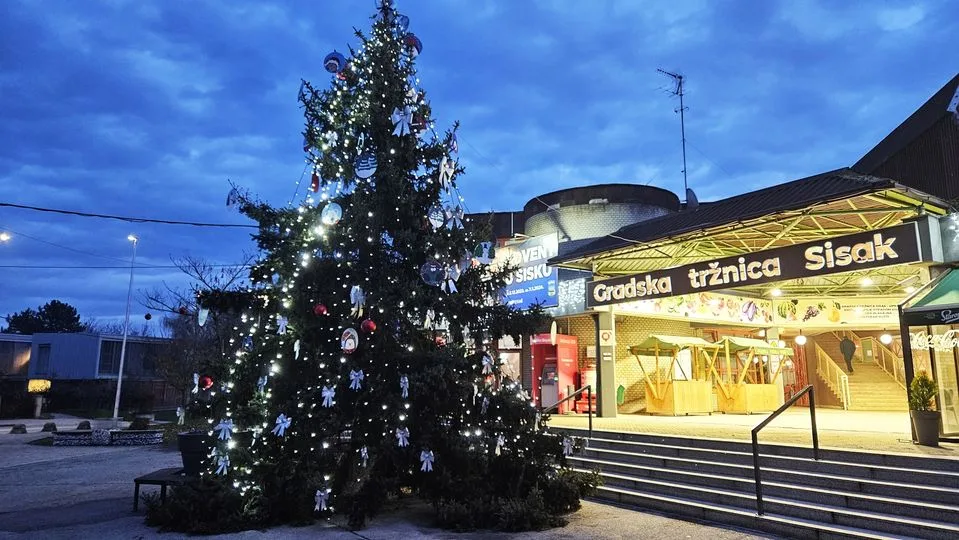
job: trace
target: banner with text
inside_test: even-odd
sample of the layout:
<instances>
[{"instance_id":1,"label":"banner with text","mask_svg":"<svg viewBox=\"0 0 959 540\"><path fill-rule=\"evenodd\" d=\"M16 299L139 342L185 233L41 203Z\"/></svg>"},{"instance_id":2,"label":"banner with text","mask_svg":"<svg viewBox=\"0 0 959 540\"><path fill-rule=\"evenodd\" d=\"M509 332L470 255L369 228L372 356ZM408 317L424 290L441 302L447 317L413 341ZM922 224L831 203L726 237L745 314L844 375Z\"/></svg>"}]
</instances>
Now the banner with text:
<instances>
[{"instance_id":1,"label":"banner with text","mask_svg":"<svg viewBox=\"0 0 959 540\"><path fill-rule=\"evenodd\" d=\"M546 264L549 259L558 255L558 235L554 233L546 235L533 237L522 242L506 246L497 250L494 264L512 264L515 268L508 277L502 293L504 302L519 309L531 308L535 303L545 307L555 307L558 303L557 269Z\"/></svg>"},{"instance_id":2,"label":"banner with text","mask_svg":"<svg viewBox=\"0 0 959 540\"><path fill-rule=\"evenodd\" d=\"M587 287L587 306L592 307L652 298L673 296L706 291L777 282L787 280L902 264L921 260L921 254L918 228L914 222L892 227L751 253L640 274L588 282Z\"/></svg>"}]
</instances>

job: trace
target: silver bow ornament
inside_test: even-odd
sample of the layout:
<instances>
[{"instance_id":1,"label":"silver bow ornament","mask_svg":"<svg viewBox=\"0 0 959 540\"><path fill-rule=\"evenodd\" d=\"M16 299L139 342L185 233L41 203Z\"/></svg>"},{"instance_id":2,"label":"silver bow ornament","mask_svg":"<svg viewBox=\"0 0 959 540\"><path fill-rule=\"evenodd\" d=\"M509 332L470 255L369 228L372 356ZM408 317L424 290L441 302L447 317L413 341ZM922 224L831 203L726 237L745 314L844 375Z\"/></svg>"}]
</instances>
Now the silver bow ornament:
<instances>
[{"instance_id":1,"label":"silver bow ornament","mask_svg":"<svg viewBox=\"0 0 959 540\"><path fill-rule=\"evenodd\" d=\"M398 108L394 108L391 117L391 119L395 126L393 134L398 136L402 136L410 134L411 130L410 126L412 122L412 108L408 105L403 107L403 109Z\"/></svg>"},{"instance_id":2,"label":"silver bow ornament","mask_svg":"<svg viewBox=\"0 0 959 540\"><path fill-rule=\"evenodd\" d=\"M183 425L185 421L185 411L183 407L178 407L176 412L178 421L178 425Z\"/></svg>"},{"instance_id":3,"label":"silver bow ornament","mask_svg":"<svg viewBox=\"0 0 959 540\"><path fill-rule=\"evenodd\" d=\"M230 464L229 456L226 454L218 454L217 463L218 466L215 472L219 475L226 475Z\"/></svg>"},{"instance_id":4,"label":"silver bow ornament","mask_svg":"<svg viewBox=\"0 0 959 540\"><path fill-rule=\"evenodd\" d=\"M436 315L433 309L427 309L424 322L424 329L433 329L436 319Z\"/></svg>"},{"instance_id":5,"label":"silver bow ornament","mask_svg":"<svg viewBox=\"0 0 959 540\"><path fill-rule=\"evenodd\" d=\"M205 324L208 318L210 310L207 308L200 307L197 313L198 318L197 323L198 321L198 326L203 327Z\"/></svg>"},{"instance_id":6,"label":"silver bow ornament","mask_svg":"<svg viewBox=\"0 0 959 540\"><path fill-rule=\"evenodd\" d=\"M460 229L464 228L463 223L465 212L462 206L457 205L455 206L446 206L444 210L446 221L446 227L450 229L456 228Z\"/></svg>"},{"instance_id":7,"label":"silver bow ornament","mask_svg":"<svg viewBox=\"0 0 959 540\"><path fill-rule=\"evenodd\" d=\"M493 373L493 359L488 353L484 353L482 360L482 372L485 376Z\"/></svg>"},{"instance_id":8,"label":"silver bow ornament","mask_svg":"<svg viewBox=\"0 0 959 540\"><path fill-rule=\"evenodd\" d=\"M367 467L369 457L368 450L366 446L365 446L360 449L360 455L362 467Z\"/></svg>"},{"instance_id":9,"label":"silver bow ornament","mask_svg":"<svg viewBox=\"0 0 959 540\"><path fill-rule=\"evenodd\" d=\"M482 401L481 404L481 414L486 414L489 404L489 398L485 396L484 396Z\"/></svg>"},{"instance_id":10,"label":"silver bow ornament","mask_svg":"<svg viewBox=\"0 0 959 540\"><path fill-rule=\"evenodd\" d=\"M398 447L407 447L409 444L408 440L410 433L408 428L404 427L405 428L396 428L396 437L398 441Z\"/></svg>"},{"instance_id":11,"label":"silver bow ornament","mask_svg":"<svg viewBox=\"0 0 959 540\"><path fill-rule=\"evenodd\" d=\"M277 320L276 318L278 328L277 331L278 334L285 334L287 330L288 322L288 318L281 315L277 315Z\"/></svg>"},{"instance_id":12,"label":"silver bow ornament","mask_svg":"<svg viewBox=\"0 0 959 540\"><path fill-rule=\"evenodd\" d=\"M360 317L363 315L366 298L363 289L359 285L355 285L351 288L350 295L350 299L352 307L351 311L351 315L355 317Z\"/></svg>"},{"instance_id":13,"label":"silver bow ornament","mask_svg":"<svg viewBox=\"0 0 959 540\"><path fill-rule=\"evenodd\" d=\"M501 453L502 448L505 443L505 439L503 435L501 434L497 436L497 440L494 454L498 456L502 454Z\"/></svg>"},{"instance_id":14,"label":"silver bow ornament","mask_svg":"<svg viewBox=\"0 0 959 540\"><path fill-rule=\"evenodd\" d=\"M362 382L365 376L363 370L356 371L351 369L349 376L350 376L350 390L360 390L362 386Z\"/></svg>"},{"instance_id":15,"label":"silver bow ornament","mask_svg":"<svg viewBox=\"0 0 959 540\"><path fill-rule=\"evenodd\" d=\"M259 393L263 393L267 384L268 380L268 376L265 375L260 377L259 378L257 382L257 390Z\"/></svg>"},{"instance_id":16,"label":"silver bow ornament","mask_svg":"<svg viewBox=\"0 0 959 540\"><path fill-rule=\"evenodd\" d=\"M327 510L327 506L330 493L331 493L331 489L327 487L323 487L325 488L316 491L315 498L315 511L323 511Z\"/></svg>"},{"instance_id":17,"label":"silver bow ornament","mask_svg":"<svg viewBox=\"0 0 959 540\"><path fill-rule=\"evenodd\" d=\"M199 374L194 372L193 377L193 383L194 385L192 391L193 394L197 394L199 391Z\"/></svg>"},{"instance_id":18,"label":"silver bow ornament","mask_svg":"<svg viewBox=\"0 0 959 540\"><path fill-rule=\"evenodd\" d=\"M298 360L300 356L301 348L301 344L300 340L296 340L293 346L295 359Z\"/></svg>"},{"instance_id":19,"label":"silver bow ornament","mask_svg":"<svg viewBox=\"0 0 959 540\"><path fill-rule=\"evenodd\" d=\"M421 471L426 472L431 472L433 469L433 463L435 458L433 452L429 450L423 450L420 455L421 465Z\"/></svg>"},{"instance_id":20,"label":"silver bow ornament","mask_svg":"<svg viewBox=\"0 0 959 540\"><path fill-rule=\"evenodd\" d=\"M286 430L290 428L292 422L291 418L287 417L286 415L281 413L277 418L275 422L275 426L272 431L272 433L284 438Z\"/></svg>"},{"instance_id":21,"label":"silver bow ornament","mask_svg":"<svg viewBox=\"0 0 959 540\"><path fill-rule=\"evenodd\" d=\"M407 376L403 375L400 379L401 397L405 399L409 397L409 381Z\"/></svg>"},{"instance_id":22,"label":"silver bow ornament","mask_svg":"<svg viewBox=\"0 0 959 540\"><path fill-rule=\"evenodd\" d=\"M562 442L563 448L563 456L571 456L573 452L573 446L574 448L573 440L569 437L564 437Z\"/></svg>"},{"instance_id":23,"label":"silver bow ornament","mask_svg":"<svg viewBox=\"0 0 959 540\"><path fill-rule=\"evenodd\" d=\"M441 287L444 291L451 294L457 292L456 282L458 279L460 274L458 266L454 265L453 266L447 265L444 271L444 278Z\"/></svg>"},{"instance_id":24,"label":"silver bow ornament","mask_svg":"<svg viewBox=\"0 0 959 540\"><path fill-rule=\"evenodd\" d=\"M228 440L232 437L232 432L234 429L234 424L232 419L226 419L219 422L215 428L215 431L217 431L219 440Z\"/></svg>"},{"instance_id":25,"label":"silver bow ornament","mask_svg":"<svg viewBox=\"0 0 959 540\"><path fill-rule=\"evenodd\" d=\"M332 407L334 403L335 393L335 387L324 386L321 393L323 399L322 406L327 408Z\"/></svg>"}]
</instances>

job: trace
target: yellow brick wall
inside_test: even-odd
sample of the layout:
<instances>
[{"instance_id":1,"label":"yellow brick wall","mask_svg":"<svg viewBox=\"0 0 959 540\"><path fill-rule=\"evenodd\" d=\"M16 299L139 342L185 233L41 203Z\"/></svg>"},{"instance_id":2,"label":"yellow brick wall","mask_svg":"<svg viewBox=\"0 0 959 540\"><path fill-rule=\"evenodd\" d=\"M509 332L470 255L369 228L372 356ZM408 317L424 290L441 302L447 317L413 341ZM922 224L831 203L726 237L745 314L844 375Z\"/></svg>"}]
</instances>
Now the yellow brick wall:
<instances>
[{"instance_id":1,"label":"yellow brick wall","mask_svg":"<svg viewBox=\"0 0 959 540\"><path fill-rule=\"evenodd\" d=\"M642 377L642 372L635 357L629 354L628 347L640 343L652 334L701 337L703 333L684 322L629 316L616 316L616 373L617 387L622 384L626 389L626 398L622 410L631 410L635 408L635 402L645 400L645 388ZM586 358L586 347L595 344L595 328L591 316L581 316L558 321L558 332L578 337L580 369L585 368ZM651 375L655 368L655 360L650 357L643 357L643 366Z\"/></svg>"}]
</instances>

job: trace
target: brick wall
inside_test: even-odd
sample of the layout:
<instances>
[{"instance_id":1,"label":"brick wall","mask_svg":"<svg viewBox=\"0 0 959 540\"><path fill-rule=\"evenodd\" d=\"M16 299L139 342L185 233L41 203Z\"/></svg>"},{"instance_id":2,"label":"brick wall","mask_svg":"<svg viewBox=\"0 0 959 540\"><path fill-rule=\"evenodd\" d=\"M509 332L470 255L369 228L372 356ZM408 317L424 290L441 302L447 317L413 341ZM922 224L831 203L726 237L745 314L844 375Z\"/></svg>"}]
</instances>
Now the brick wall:
<instances>
[{"instance_id":1,"label":"brick wall","mask_svg":"<svg viewBox=\"0 0 959 540\"><path fill-rule=\"evenodd\" d=\"M702 332L681 321L671 321L642 317L616 316L616 373L617 387L622 384L626 389L626 398L622 410L633 410L645 400L645 387L640 367L635 357L629 354L628 347L640 343L652 334L702 337ZM578 337L580 370L586 366L586 347L595 345L595 328L591 316L566 318L558 322L558 332ZM650 375L655 370L655 360L650 357L641 357L644 367ZM659 367L664 368L662 361Z\"/></svg>"}]
</instances>

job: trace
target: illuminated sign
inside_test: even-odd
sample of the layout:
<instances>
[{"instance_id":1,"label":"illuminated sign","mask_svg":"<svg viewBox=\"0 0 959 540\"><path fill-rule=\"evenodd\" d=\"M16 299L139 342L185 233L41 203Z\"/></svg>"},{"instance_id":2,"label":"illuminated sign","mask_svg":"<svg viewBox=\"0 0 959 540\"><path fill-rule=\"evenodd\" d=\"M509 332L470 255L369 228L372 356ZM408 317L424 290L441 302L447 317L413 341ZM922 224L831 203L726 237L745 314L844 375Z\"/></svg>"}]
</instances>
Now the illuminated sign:
<instances>
[{"instance_id":1,"label":"illuminated sign","mask_svg":"<svg viewBox=\"0 0 959 540\"><path fill-rule=\"evenodd\" d=\"M502 293L504 303L519 309L526 309L538 304L544 308L557 306L558 273L556 269L547 265L547 261L558 254L558 235L554 233L530 238L520 243L509 245L496 250L495 264L509 263L515 266L514 270L508 275Z\"/></svg>"},{"instance_id":2,"label":"illuminated sign","mask_svg":"<svg viewBox=\"0 0 959 540\"><path fill-rule=\"evenodd\" d=\"M51 380L39 379L29 379L27 389L29 393L43 393L49 391L52 385Z\"/></svg>"},{"instance_id":3,"label":"illuminated sign","mask_svg":"<svg viewBox=\"0 0 959 540\"><path fill-rule=\"evenodd\" d=\"M924 331L910 334L910 344L913 349L932 349L937 351L950 352L959 346L959 333L955 330L949 330L942 334L937 334L929 335Z\"/></svg>"},{"instance_id":4,"label":"illuminated sign","mask_svg":"<svg viewBox=\"0 0 959 540\"><path fill-rule=\"evenodd\" d=\"M837 237L827 240L800 244L661 270L642 274L588 282L587 287L587 305L591 307L614 304L636 300L685 294L759 284L902 264L921 260L918 228L914 222L889 228Z\"/></svg>"}]
</instances>

